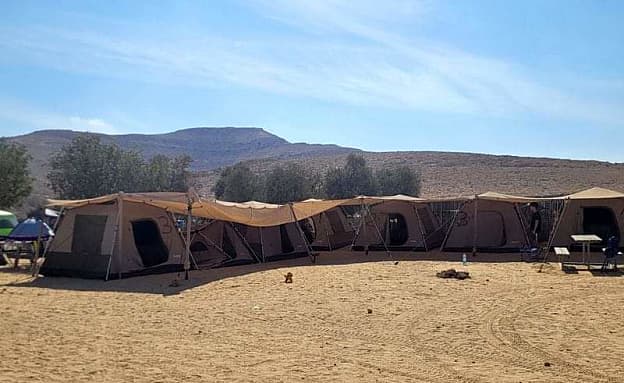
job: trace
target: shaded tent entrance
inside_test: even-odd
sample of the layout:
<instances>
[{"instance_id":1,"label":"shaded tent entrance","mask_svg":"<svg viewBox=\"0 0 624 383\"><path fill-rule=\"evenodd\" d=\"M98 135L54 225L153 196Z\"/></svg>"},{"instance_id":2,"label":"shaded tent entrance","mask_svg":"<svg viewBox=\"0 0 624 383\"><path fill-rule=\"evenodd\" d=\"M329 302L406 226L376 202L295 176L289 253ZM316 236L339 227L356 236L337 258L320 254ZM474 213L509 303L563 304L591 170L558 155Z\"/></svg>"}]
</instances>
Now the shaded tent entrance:
<instances>
[{"instance_id":1,"label":"shaded tent entrance","mask_svg":"<svg viewBox=\"0 0 624 383\"><path fill-rule=\"evenodd\" d=\"M563 201L563 206L558 213L558 218L551 235L550 245L558 247L571 247L576 248L580 246L572 241L571 235L580 234L594 234L603 239L603 243L592 245L597 249L601 248L610 237L614 236L620 240L620 245L624 246L622 242L624 238L624 194L606 189L598 188L593 188L559 198Z\"/></svg>"}]
</instances>

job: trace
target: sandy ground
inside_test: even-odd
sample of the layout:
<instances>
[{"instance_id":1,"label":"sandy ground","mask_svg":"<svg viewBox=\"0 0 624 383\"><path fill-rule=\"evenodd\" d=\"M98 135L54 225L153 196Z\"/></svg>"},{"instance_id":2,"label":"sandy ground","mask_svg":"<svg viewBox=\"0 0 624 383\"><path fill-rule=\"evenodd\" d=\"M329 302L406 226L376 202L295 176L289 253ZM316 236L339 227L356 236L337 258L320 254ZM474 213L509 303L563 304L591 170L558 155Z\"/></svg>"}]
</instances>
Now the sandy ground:
<instances>
[{"instance_id":1,"label":"sandy ground","mask_svg":"<svg viewBox=\"0 0 624 383\"><path fill-rule=\"evenodd\" d=\"M538 265L516 262L482 262L498 258L483 258L464 267L458 261L414 260L431 256L415 254L397 254L398 265L381 254L323 254L313 267L307 258L279 263L194 272L191 281L182 281L178 287L169 286L176 274L157 275L109 282L58 278L40 278L33 282L26 273L0 268L0 301L1 335L0 382L42 381L151 382L207 381L250 382L343 381L426 382L624 382L624 278L603 276L585 271L563 274L554 263L538 272ZM470 281L436 279L435 272L450 267L468 270L473 277ZM289 271L295 276L293 284L283 284L283 274ZM379 262L353 263L376 258Z\"/></svg>"}]
</instances>

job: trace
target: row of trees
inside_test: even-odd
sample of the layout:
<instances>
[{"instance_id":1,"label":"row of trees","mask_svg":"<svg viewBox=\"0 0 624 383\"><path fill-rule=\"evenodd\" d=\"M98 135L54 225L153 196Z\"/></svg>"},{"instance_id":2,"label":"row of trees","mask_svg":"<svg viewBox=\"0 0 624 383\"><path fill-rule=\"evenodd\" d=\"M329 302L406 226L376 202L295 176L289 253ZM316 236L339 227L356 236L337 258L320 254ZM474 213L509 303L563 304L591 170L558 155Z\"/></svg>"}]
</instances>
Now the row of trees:
<instances>
[{"instance_id":1,"label":"row of trees","mask_svg":"<svg viewBox=\"0 0 624 383\"><path fill-rule=\"evenodd\" d=\"M230 201L239 202L251 200L258 200L274 203L282 203L303 200L309 198L347 198L359 195L384 195L405 194L415 196L420 195L421 181L421 175L407 166L386 167L375 172L369 167L364 157L360 155L352 154L347 157L346 165L330 169L324 174L309 171L300 165L293 163L277 166L264 175L257 174L244 164L238 164L224 169L221 174L213 190L217 198Z\"/></svg>"},{"instance_id":2,"label":"row of trees","mask_svg":"<svg viewBox=\"0 0 624 383\"><path fill-rule=\"evenodd\" d=\"M237 202L255 200L277 203L282 203L310 198L347 198L359 195L382 195L405 194L418 196L420 192L421 176L407 166L387 167L374 172L361 155L350 154L344 166L330 169L324 174L308 170L295 162L277 166L265 174L256 174L243 164L234 165L223 170L214 188L217 198ZM159 154L146 161L140 151L122 149L116 145L102 143L98 137L91 135L81 135L52 155L50 162L50 170L47 176L51 189L62 199L80 199L118 192L169 191L187 191L190 176L189 167L192 159L188 156L170 157ZM17 206L31 193L33 180L28 169L30 157L23 146L1 140L0 148L0 209Z\"/></svg>"}]
</instances>

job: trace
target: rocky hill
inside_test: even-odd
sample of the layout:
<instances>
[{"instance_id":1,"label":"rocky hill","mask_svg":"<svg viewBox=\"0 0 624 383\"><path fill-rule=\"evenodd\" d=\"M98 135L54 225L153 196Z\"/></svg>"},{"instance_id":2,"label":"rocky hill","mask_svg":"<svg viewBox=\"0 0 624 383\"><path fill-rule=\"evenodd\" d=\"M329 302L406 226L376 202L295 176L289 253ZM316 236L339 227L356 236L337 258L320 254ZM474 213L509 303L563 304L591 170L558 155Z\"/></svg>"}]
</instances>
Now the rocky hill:
<instances>
[{"instance_id":1,"label":"rocky hill","mask_svg":"<svg viewBox=\"0 0 624 383\"><path fill-rule=\"evenodd\" d=\"M595 186L624 190L624 165L605 162L487 155L483 154L436 152L366 152L334 145L318 145L302 143L291 143L262 129L256 128L191 128L164 134L97 135L105 142L114 142L122 147L141 150L147 158L158 153L169 155L189 154L193 158L194 184L204 195L210 195L221 167L244 161L255 171L264 172L281 163L295 161L315 171L324 172L328 167L341 165L349 152L361 152L375 169L391 165L408 165L423 172L423 196L452 196L472 194L489 190L526 195L543 195L564 193ZM76 135L85 133L62 130L46 130L7 139L26 145L33 157L31 167L36 180L34 198L52 196L46 185L47 163L49 155L71 141Z\"/></svg>"}]
</instances>

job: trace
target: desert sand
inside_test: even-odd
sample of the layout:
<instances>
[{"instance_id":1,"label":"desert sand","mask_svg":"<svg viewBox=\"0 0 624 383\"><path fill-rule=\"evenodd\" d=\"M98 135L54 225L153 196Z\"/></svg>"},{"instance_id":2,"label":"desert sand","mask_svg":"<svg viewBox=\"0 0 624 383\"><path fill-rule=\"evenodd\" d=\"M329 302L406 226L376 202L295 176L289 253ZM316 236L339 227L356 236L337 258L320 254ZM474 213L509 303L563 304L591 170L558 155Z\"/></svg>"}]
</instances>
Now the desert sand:
<instances>
[{"instance_id":1,"label":"desert sand","mask_svg":"<svg viewBox=\"0 0 624 383\"><path fill-rule=\"evenodd\" d=\"M80 381L107 382L299 382L603 382L624 382L624 278L587 272L563 273L555 263L543 266L518 262L491 262L503 259L496 256L482 257L462 267L457 253L449 256L458 260L442 261L429 254L395 254L391 260L384 254L322 254L315 266L306 258L277 263L192 272L192 280L172 284L177 274L156 275L104 282L100 281L44 277L33 281L26 272L0 268L0 382L57 382ZM435 272L451 267L469 271L472 279L462 281L435 278ZM284 284L284 273L293 272L293 284Z\"/></svg>"}]
</instances>

